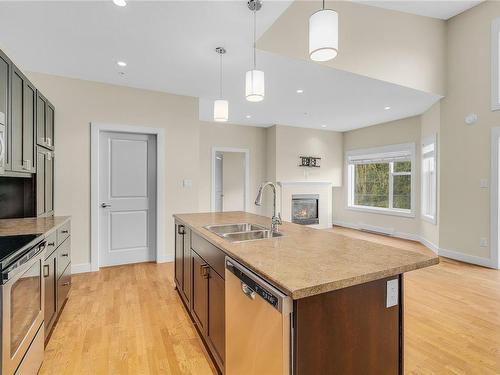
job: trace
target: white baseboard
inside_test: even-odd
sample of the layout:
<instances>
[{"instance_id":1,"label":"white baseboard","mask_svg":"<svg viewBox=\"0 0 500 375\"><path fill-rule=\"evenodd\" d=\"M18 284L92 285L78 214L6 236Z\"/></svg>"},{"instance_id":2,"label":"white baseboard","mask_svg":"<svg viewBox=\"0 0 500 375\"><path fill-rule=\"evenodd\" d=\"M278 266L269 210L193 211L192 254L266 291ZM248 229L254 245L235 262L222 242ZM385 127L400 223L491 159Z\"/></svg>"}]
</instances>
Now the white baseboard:
<instances>
[{"instance_id":1,"label":"white baseboard","mask_svg":"<svg viewBox=\"0 0 500 375\"><path fill-rule=\"evenodd\" d=\"M441 256L459 261L477 265L497 269L497 267L492 259L475 256L466 254L456 251L440 248L435 244L431 242L419 235L401 232L395 232L390 236L419 242L435 253ZM334 219L333 224L336 225L353 229L360 230L362 225L335 220Z\"/></svg>"},{"instance_id":2,"label":"white baseboard","mask_svg":"<svg viewBox=\"0 0 500 375\"><path fill-rule=\"evenodd\" d=\"M159 256L157 260L157 263L161 263L172 262L174 261L174 257L171 255L167 255L165 256Z\"/></svg>"},{"instance_id":3,"label":"white baseboard","mask_svg":"<svg viewBox=\"0 0 500 375\"><path fill-rule=\"evenodd\" d=\"M89 263L86 263L82 264L72 264L71 266L71 270L72 274L76 274L81 273L91 272L91 264Z\"/></svg>"},{"instance_id":4,"label":"white baseboard","mask_svg":"<svg viewBox=\"0 0 500 375\"><path fill-rule=\"evenodd\" d=\"M473 264L490 268L497 268L494 263L491 259L470 255L455 251L446 249L440 248L438 254L441 256L464 262Z\"/></svg>"}]
</instances>

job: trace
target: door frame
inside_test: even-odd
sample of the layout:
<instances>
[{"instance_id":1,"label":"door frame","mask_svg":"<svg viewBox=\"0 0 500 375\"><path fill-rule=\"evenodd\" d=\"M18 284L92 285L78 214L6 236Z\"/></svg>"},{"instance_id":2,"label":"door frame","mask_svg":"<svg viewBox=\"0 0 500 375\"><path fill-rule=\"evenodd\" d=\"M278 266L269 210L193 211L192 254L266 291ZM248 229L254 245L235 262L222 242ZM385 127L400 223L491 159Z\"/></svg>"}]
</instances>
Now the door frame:
<instances>
[{"instance_id":1,"label":"door frame","mask_svg":"<svg viewBox=\"0 0 500 375\"><path fill-rule=\"evenodd\" d=\"M243 210L246 211L250 204L248 201L250 194L249 190L250 178L250 150L246 148L225 147L219 146L212 147L211 168L211 211L215 213L215 181L216 177L215 175L216 153L219 152L230 152L243 153L245 156L245 171L244 194L244 206Z\"/></svg>"},{"instance_id":2,"label":"door frame","mask_svg":"<svg viewBox=\"0 0 500 375\"><path fill-rule=\"evenodd\" d=\"M165 242L166 227L165 222L165 138L164 129L144 126L137 126L91 122L91 195L90 206L91 212L91 272L99 271L99 209L99 166L100 134L103 132L115 132L139 134L155 135L157 148L156 153L156 178L157 182L156 191L156 251L155 255L157 264L169 261L166 253Z\"/></svg>"},{"instance_id":3,"label":"door frame","mask_svg":"<svg viewBox=\"0 0 500 375\"><path fill-rule=\"evenodd\" d=\"M493 268L500 269L499 245L500 229L499 224L500 208L499 204L500 196L499 188L500 190L500 175L499 171L500 165L500 127L495 127L491 129L491 166L490 177L491 181L490 186L490 238L491 260L491 265Z\"/></svg>"}]
</instances>

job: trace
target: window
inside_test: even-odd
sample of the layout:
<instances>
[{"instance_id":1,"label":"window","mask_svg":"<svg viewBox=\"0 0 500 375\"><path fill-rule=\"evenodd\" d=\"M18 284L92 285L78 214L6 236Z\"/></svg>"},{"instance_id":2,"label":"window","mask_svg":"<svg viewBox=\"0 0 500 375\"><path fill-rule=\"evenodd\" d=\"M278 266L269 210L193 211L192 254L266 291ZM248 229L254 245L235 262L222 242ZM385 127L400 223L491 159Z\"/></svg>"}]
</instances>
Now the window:
<instances>
[{"instance_id":1,"label":"window","mask_svg":"<svg viewBox=\"0 0 500 375\"><path fill-rule=\"evenodd\" d=\"M491 108L493 111L500 110L500 54L500 17L493 20L491 28L491 95Z\"/></svg>"},{"instance_id":2,"label":"window","mask_svg":"<svg viewBox=\"0 0 500 375\"><path fill-rule=\"evenodd\" d=\"M424 139L422 143L422 189L421 193L422 213L422 218L430 222L436 224L437 198L437 174L436 135L432 135Z\"/></svg>"},{"instance_id":3,"label":"window","mask_svg":"<svg viewBox=\"0 0 500 375\"><path fill-rule=\"evenodd\" d=\"M404 216L414 216L414 166L415 144L402 144L366 150L359 150L351 151L346 154L348 179L348 208Z\"/></svg>"}]
</instances>

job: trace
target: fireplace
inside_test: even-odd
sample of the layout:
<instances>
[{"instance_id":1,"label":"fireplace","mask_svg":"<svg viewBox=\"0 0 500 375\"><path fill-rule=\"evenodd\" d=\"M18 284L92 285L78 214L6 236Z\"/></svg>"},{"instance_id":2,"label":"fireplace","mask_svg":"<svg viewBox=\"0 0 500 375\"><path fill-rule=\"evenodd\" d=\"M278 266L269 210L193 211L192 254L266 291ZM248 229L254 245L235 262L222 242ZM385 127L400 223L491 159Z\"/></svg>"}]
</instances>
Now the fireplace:
<instances>
[{"instance_id":1,"label":"fireplace","mask_svg":"<svg viewBox=\"0 0 500 375\"><path fill-rule=\"evenodd\" d=\"M293 223L305 225L319 224L319 194L292 194L292 213L291 218Z\"/></svg>"}]
</instances>

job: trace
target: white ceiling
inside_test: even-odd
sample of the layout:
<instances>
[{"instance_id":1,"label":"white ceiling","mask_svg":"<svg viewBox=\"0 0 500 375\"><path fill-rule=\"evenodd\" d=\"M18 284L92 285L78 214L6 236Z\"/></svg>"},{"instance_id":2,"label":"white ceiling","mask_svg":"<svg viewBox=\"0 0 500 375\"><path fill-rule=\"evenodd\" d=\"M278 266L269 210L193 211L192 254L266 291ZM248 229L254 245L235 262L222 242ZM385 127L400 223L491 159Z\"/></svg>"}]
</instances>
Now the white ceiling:
<instances>
[{"instance_id":1,"label":"white ceiling","mask_svg":"<svg viewBox=\"0 0 500 375\"><path fill-rule=\"evenodd\" d=\"M438 1L420 0L404 0L388 1L366 0L354 0L354 1L368 5L419 15L445 20L455 16L479 4L485 0L442 0Z\"/></svg>"},{"instance_id":2,"label":"white ceiling","mask_svg":"<svg viewBox=\"0 0 500 375\"><path fill-rule=\"evenodd\" d=\"M440 98L434 95L318 65L311 62L289 59L262 51L258 51L258 67L266 73L266 97L263 103L249 103L244 100L244 73L250 67L252 38L251 15L244 0L215 2L209 1L130 2L126 8L117 7L110 0L98 2L0 2L0 46L25 70L59 75L199 97L200 101L200 119L210 121L212 117L212 101L218 95L218 57L214 51L215 47L221 45L229 51L224 58L225 81L224 92L230 103L230 123L265 126L277 124L316 128L326 125L327 129L343 131L419 114ZM258 14L258 26L260 35L285 11L292 1L265 1L262 9ZM117 60L126 60L125 76L121 76L116 65ZM305 90L301 96L295 92L298 88ZM389 105L392 110L383 110Z\"/></svg>"}]
</instances>

